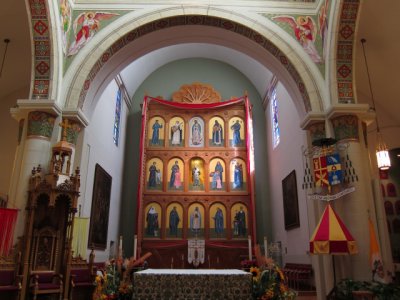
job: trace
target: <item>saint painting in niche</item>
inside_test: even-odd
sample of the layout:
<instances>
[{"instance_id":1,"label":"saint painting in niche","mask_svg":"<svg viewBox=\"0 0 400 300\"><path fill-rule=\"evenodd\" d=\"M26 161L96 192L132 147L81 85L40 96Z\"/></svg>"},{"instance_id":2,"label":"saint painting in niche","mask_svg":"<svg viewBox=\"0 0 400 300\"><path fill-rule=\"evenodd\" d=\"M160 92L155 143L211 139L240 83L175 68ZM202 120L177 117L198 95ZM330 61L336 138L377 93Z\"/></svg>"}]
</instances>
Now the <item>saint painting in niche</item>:
<instances>
[{"instance_id":1,"label":"saint painting in niche","mask_svg":"<svg viewBox=\"0 0 400 300\"><path fill-rule=\"evenodd\" d=\"M164 125L164 121L161 117L156 117L151 119L148 126L149 138L149 146L156 147L164 146L164 129L163 131Z\"/></svg>"},{"instance_id":2,"label":"saint painting in niche","mask_svg":"<svg viewBox=\"0 0 400 300\"><path fill-rule=\"evenodd\" d=\"M243 120L237 117L231 119L229 123L230 125L230 145L234 147L244 146L244 131Z\"/></svg>"},{"instance_id":3,"label":"saint painting in niche","mask_svg":"<svg viewBox=\"0 0 400 300\"><path fill-rule=\"evenodd\" d=\"M203 207L197 204L193 204L189 209L189 229L190 229L188 233L189 237L196 237L203 236L203 225L202 216L204 212L204 211Z\"/></svg>"},{"instance_id":4,"label":"saint painting in niche","mask_svg":"<svg viewBox=\"0 0 400 300\"><path fill-rule=\"evenodd\" d=\"M223 126L223 119L218 117L215 117L210 119L209 126L209 130L210 130L209 134L210 136L209 145L212 146L220 147L224 146L223 131L224 131Z\"/></svg>"},{"instance_id":5,"label":"saint painting in niche","mask_svg":"<svg viewBox=\"0 0 400 300\"><path fill-rule=\"evenodd\" d=\"M170 146L183 146L183 141L184 123L182 119L178 117L177 117L170 119Z\"/></svg>"},{"instance_id":6,"label":"saint painting in niche","mask_svg":"<svg viewBox=\"0 0 400 300\"><path fill-rule=\"evenodd\" d=\"M210 170L212 170L213 171L209 174L210 176L210 189L213 190L223 190L225 189L224 180L224 168L223 161L220 159L212 159L210 163Z\"/></svg>"},{"instance_id":7,"label":"saint painting in niche","mask_svg":"<svg viewBox=\"0 0 400 300\"><path fill-rule=\"evenodd\" d=\"M197 117L190 119L189 125L190 131L189 146L192 147L203 147L204 145L204 123L202 119L198 117Z\"/></svg>"},{"instance_id":8,"label":"saint painting in niche","mask_svg":"<svg viewBox=\"0 0 400 300\"><path fill-rule=\"evenodd\" d=\"M201 159L197 158L193 159L192 159L190 164L191 168L191 180L189 185L189 189L192 190L204 190L204 163Z\"/></svg>"},{"instance_id":9,"label":"saint painting in niche","mask_svg":"<svg viewBox=\"0 0 400 300\"><path fill-rule=\"evenodd\" d=\"M247 223L246 219L247 209L241 204L235 204L232 208L233 231L233 237L240 238L246 238L247 236Z\"/></svg>"},{"instance_id":10,"label":"saint painting in niche","mask_svg":"<svg viewBox=\"0 0 400 300\"><path fill-rule=\"evenodd\" d=\"M231 189L234 190L240 190L238 191L246 190L247 186L246 185L246 166L245 162L241 159L238 158L231 161L231 172L230 176L231 180Z\"/></svg>"},{"instance_id":11,"label":"saint painting in niche","mask_svg":"<svg viewBox=\"0 0 400 300\"><path fill-rule=\"evenodd\" d=\"M148 174L147 188L151 190L162 190L162 164L163 164L161 160L157 158L154 158L147 162Z\"/></svg>"},{"instance_id":12,"label":"saint painting in niche","mask_svg":"<svg viewBox=\"0 0 400 300\"><path fill-rule=\"evenodd\" d=\"M226 212L225 208L222 204L218 203L213 205L210 208L210 237L213 238L224 238L225 236L226 220L225 221Z\"/></svg>"},{"instance_id":13,"label":"saint painting in niche","mask_svg":"<svg viewBox=\"0 0 400 300\"><path fill-rule=\"evenodd\" d=\"M147 207L146 218L146 224L145 233L146 237L159 237L159 215L160 207L157 203L152 203Z\"/></svg>"},{"instance_id":14,"label":"saint painting in niche","mask_svg":"<svg viewBox=\"0 0 400 300\"><path fill-rule=\"evenodd\" d=\"M183 190L183 162L179 159L173 159L169 162L170 176L168 186L169 191L170 190Z\"/></svg>"},{"instance_id":15,"label":"saint painting in niche","mask_svg":"<svg viewBox=\"0 0 400 300\"><path fill-rule=\"evenodd\" d=\"M176 206L174 206L170 212L169 217L169 235L172 236L178 237L178 227L180 220L180 218Z\"/></svg>"}]
</instances>

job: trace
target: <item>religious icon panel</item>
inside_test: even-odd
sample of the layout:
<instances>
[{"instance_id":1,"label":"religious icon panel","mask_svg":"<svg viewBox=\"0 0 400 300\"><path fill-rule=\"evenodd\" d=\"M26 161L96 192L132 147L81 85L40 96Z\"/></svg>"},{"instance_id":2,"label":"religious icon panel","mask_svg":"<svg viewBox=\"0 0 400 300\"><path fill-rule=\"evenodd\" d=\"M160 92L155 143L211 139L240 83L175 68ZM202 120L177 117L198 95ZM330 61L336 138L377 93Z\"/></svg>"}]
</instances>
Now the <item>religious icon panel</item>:
<instances>
[{"instance_id":1,"label":"religious icon panel","mask_svg":"<svg viewBox=\"0 0 400 300\"><path fill-rule=\"evenodd\" d=\"M243 159L238 158L234 158L230 163L230 186L232 191L246 191L247 189L247 173L246 164Z\"/></svg>"},{"instance_id":2,"label":"religious icon panel","mask_svg":"<svg viewBox=\"0 0 400 300\"><path fill-rule=\"evenodd\" d=\"M224 173L225 168L225 164L223 160L219 158L215 158L210 161L209 168L210 172L209 177L209 186L210 190L215 191L223 191L226 189L226 185L225 172Z\"/></svg>"},{"instance_id":3,"label":"religious icon panel","mask_svg":"<svg viewBox=\"0 0 400 300\"><path fill-rule=\"evenodd\" d=\"M234 117L229 120L229 145L233 147L241 147L245 146L245 128L243 119L242 119L238 117Z\"/></svg>"},{"instance_id":4,"label":"religious icon panel","mask_svg":"<svg viewBox=\"0 0 400 300\"><path fill-rule=\"evenodd\" d=\"M180 117L173 117L169 122L170 133L169 136L169 146L174 147L183 147L184 145L184 120Z\"/></svg>"},{"instance_id":5,"label":"religious icon panel","mask_svg":"<svg viewBox=\"0 0 400 300\"><path fill-rule=\"evenodd\" d=\"M199 203L194 203L189 206L188 213L188 238L195 238L204 237L204 207Z\"/></svg>"},{"instance_id":6,"label":"religious icon panel","mask_svg":"<svg viewBox=\"0 0 400 300\"><path fill-rule=\"evenodd\" d=\"M147 162L146 167L146 172L147 176L146 177L147 179L146 186L148 190L153 190L162 191L163 183L163 163L161 159L157 158L152 158Z\"/></svg>"},{"instance_id":7,"label":"religious icon panel","mask_svg":"<svg viewBox=\"0 0 400 300\"><path fill-rule=\"evenodd\" d=\"M209 146L214 147L224 147L224 140L225 142L224 135L224 131L225 133L224 126L224 120L220 117L212 117L209 122L209 127L208 125L209 131Z\"/></svg>"},{"instance_id":8,"label":"religious icon panel","mask_svg":"<svg viewBox=\"0 0 400 300\"><path fill-rule=\"evenodd\" d=\"M148 142L149 146L154 147L163 147L164 145L164 139L165 141L164 134L165 122L163 118L159 117L152 117L148 123Z\"/></svg>"},{"instance_id":9,"label":"religious icon panel","mask_svg":"<svg viewBox=\"0 0 400 300\"><path fill-rule=\"evenodd\" d=\"M209 231L210 238L225 238L226 236L226 210L224 205L220 203L215 203L210 207L209 216L210 216L209 223L210 233Z\"/></svg>"},{"instance_id":10,"label":"religious icon panel","mask_svg":"<svg viewBox=\"0 0 400 300\"><path fill-rule=\"evenodd\" d=\"M183 220L183 210L182 205L176 202L172 202L174 203L169 204L167 208L166 217L166 236L169 238L182 238Z\"/></svg>"},{"instance_id":11,"label":"religious icon panel","mask_svg":"<svg viewBox=\"0 0 400 300\"><path fill-rule=\"evenodd\" d=\"M190 176L191 178L189 182L189 190L194 191L203 191L205 190L204 181L205 176L204 175L204 162L201 158L197 157L195 157L190 160Z\"/></svg>"},{"instance_id":12,"label":"religious icon panel","mask_svg":"<svg viewBox=\"0 0 400 300\"><path fill-rule=\"evenodd\" d=\"M158 203L154 202L148 204L145 208L145 217L144 236L148 238L160 238L160 221L162 217L161 213L162 213L161 207Z\"/></svg>"},{"instance_id":13,"label":"religious icon panel","mask_svg":"<svg viewBox=\"0 0 400 300\"><path fill-rule=\"evenodd\" d=\"M193 117L189 122L189 147L204 147L204 122L202 118L198 117Z\"/></svg>"},{"instance_id":14,"label":"religious icon panel","mask_svg":"<svg viewBox=\"0 0 400 300\"><path fill-rule=\"evenodd\" d=\"M182 160L178 158L172 158L168 163L169 176L168 185L168 190L177 191L183 191L184 187L184 164Z\"/></svg>"},{"instance_id":15,"label":"religious icon panel","mask_svg":"<svg viewBox=\"0 0 400 300\"><path fill-rule=\"evenodd\" d=\"M240 203L237 203L232 206L231 210L232 230L232 237L235 238L247 238L248 220L248 212L247 208L244 204Z\"/></svg>"}]
</instances>

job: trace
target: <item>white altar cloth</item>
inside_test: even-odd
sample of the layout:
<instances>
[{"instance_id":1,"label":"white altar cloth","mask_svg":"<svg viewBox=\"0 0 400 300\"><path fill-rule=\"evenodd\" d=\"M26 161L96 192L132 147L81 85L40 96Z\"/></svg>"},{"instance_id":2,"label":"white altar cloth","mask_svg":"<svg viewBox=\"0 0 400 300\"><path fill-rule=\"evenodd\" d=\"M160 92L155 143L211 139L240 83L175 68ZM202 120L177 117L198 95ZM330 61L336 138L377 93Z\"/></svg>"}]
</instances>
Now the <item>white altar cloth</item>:
<instances>
[{"instance_id":1,"label":"white altar cloth","mask_svg":"<svg viewBox=\"0 0 400 300\"><path fill-rule=\"evenodd\" d=\"M233 269L147 269L142 271L140 271L136 273L145 274L149 274L182 275L244 275L249 273L241 270Z\"/></svg>"}]
</instances>

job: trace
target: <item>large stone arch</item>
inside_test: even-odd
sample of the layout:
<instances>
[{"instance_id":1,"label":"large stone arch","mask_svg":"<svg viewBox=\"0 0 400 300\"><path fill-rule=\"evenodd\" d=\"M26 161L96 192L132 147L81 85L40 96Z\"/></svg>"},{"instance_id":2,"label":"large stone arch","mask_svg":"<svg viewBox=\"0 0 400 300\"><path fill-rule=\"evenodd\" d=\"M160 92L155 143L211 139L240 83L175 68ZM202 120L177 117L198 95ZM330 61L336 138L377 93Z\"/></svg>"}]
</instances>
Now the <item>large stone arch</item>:
<instances>
[{"instance_id":1,"label":"large stone arch","mask_svg":"<svg viewBox=\"0 0 400 300\"><path fill-rule=\"evenodd\" d=\"M273 57L269 61L271 69L285 85L295 87L292 91L293 99L299 99L297 106L304 116L309 111L320 112L324 106L321 97L323 86L318 84L316 78L312 74L308 65L286 42L264 25L253 23L241 16L236 15L234 19L242 22L240 23L225 19L219 16L201 15L177 15L159 19L160 12L146 15L146 19L154 19L138 27L138 20L133 21L126 16L122 17L118 26L119 33L125 29L126 33L122 36L116 34L112 24L103 31L95 43L96 36L92 41L92 49L88 48L78 54L66 75L62 94L66 97L64 106L68 109L82 108L87 98L93 100L102 83L106 82L106 76L110 78L136 57L131 57L133 50L141 55L168 44L167 40L174 43L182 43L185 37L180 37L181 41L175 40L168 35L159 35L160 38L164 37L164 41L159 39L151 45L141 42L140 45L144 45L143 49L129 48L140 39L145 39L149 36L169 30L176 32L183 28L191 26L192 29L196 27L217 29L224 32L219 38L225 35L234 34L236 38L246 39L248 47L258 48L259 55ZM191 38L208 39L200 34L196 37L191 36ZM185 40L191 40L187 35ZM134 28L129 31L125 28ZM125 22L121 21L125 18Z\"/></svg>"}]
</instances>

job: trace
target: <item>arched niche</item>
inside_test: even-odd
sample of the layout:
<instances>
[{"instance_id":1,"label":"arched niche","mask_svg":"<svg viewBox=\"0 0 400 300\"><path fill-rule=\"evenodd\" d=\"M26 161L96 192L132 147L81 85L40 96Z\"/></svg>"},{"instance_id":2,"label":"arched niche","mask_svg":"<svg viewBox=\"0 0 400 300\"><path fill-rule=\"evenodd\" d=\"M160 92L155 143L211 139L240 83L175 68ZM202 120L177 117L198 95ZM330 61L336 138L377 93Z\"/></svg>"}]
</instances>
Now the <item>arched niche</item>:
<instances>
[{"instance_id":1,"label":"arched niche","mask_svg":"<svg viewBox=\"0 0 400 300\"><path fill-rule=\"evenodd\" d=\"M204 139L205 135L205 125L204 121L201 117L197 116L193 116L189 121L189 147L196 147L196 148L200 147L204 147L205 143Z\"/></svg>"},{"instance_id":2,"label":"arched niche","mask_svg":"<svg viewBox=\"0 0 400 300\"><path fill-rule=\"evenodd\" d=\"M221 117L217 116L211 117L208 123L208 145L211 147L224 147L225 145L225 126L224 121Z\"/></svg>"},{"instance_id":3,"label":"arched niche","mask_svg":"<svg viewBox=\"0 0 400 300\"><path fill-rule=\"evenodd\" d=\"M230 163L230 187L231 191L246 191L247 189L248 184L247 179L247 168L246 163L243 159L239 158L234 158Z\"/></svg>"},{"instance_id":4,"label":"arched niche","mask_svg":"<svg viewBox=\"0 0 400 300\"><path fill-rule=\"evenodd\" d=\"M183 191L184 187L185 176L184 169L184 163L182 159L174 157L175 158L170 159L167 166L167 174L168 178L167 183L167 189L173 191Z\"/></svg>"},{"instance_id":5,"label":"arched niche","mask_svg":"<svg viewBox=\"0 0 400 300\"><path fill-rule=\"evenodd\" d=\"M166 215L166 222L165 226L166 230L166 237L169 238L182 238L183 232L183 208L181 204L177 202L172 202L167 206Z\"/></svg>"},{"instance_id":6,"label":"arched niche","mask_svg":"<svg viewBox=\"0 0 400 300\"><path fill-rule=\"evenodd\" d=\"M205 164L204 160L198 157L193 157L195 158L190 159L189 168L190 175L189 186L189 190L192 191L204 191L205 189Z\"/></svg>"},{"instance_id":7,"label":"arched niche","mask_svg":"<svg viewBox=\"0 0 400 300\"><path fill-rule=\"evenodd\" d=\"M147 204L144 210L144 236L146 238L160 238L160 222L162 218L162 210L160 204L156 202L152 202L148 204Z\"/></svg>"},{"instance_id":8,"label":"arched niche","mask_svg":"<svg viewBox=\"0 0 400 300\"><path fill-rule=\"evenodd\" d=\"M242 239L247 238L249 226L249 218L248 210L247 206L242 203L236 203L232 206L230 214L231 212L232 230L232 238L235 239Z\"/></svg>"},{"instance_id":9,"label":"arched niche","mask_svg":"<svg viewBox=\"0 0 400 300\"><path fill-rule=\"evenodd\" d=\"M178 116L175 116L169 120L169 132L168 136L169 144L170 147L183 147L185 144L185 124L184 119Z\"/></svg>"},{"instance_id":10,"label":"arched niche","mask_svg":"<svg viewBox=\"0 0 400 300\"><path fill-rule=\"evenodd\" d=\"M223 204L218 202L211 205L209 211L209 234L210 238L226 238L227 232L227 219L226 208Z\"/></svg>"},{"instance_id":11,"label":"arched niche","mask_svg":"<svg viewBox=\"0 0 400 300\"><path fill-rule=\"evenodd\" d=\"M195 202L196 203L191 204L188 209L188 230L187 234L188 238L199 238L204 237L204 232L205 224L204 222L205 210L203 205L199 203Z\"/></svg>"},{"instance_id":12,"label":"arched niche","mask_svg":"<svg viewBox=\"0 0 400 300\"><path fill-rule=\"evenodd\" d=\"M162 117L158 116L155 116L150 119L148 123L148 128L147 132L148 132L147 140L149 147L164 147L165 143L165 121Z\"/></svg>"},{"instance_id":13,"label":"arched niche","mask_svg":"<svg viewBox=\"0 0 400 300\"><path fill-rule=\"evenodd\" d=\"M163 187L163 162L160 158L156 157L154 157L147 161L146 166L146 186L147 190L149 190L162 191Z\"/></svg>"},{"instance_id":14,"label":"arched niche","mask_svg":"<svg viewBox=\"0 0 400 300\"><path fill-rule=\"evenodd\" d=\"M213 158L210 160L209 167L209 174L208 178L209 186L210 191L225 191L226 189L226 168L225 163L223 159L216 157L218 158Z\"/></svg>"},{"instance_id":15,"label":"arched niche","mask_svg":"<svg viewBox=\"0 0 400 300\"><path fill-rule=\"evenodd\" d=\"M229 128L229 146L234 147L242 147L246 146L245 139L245 124L243 119L239 117L234 117L230 119L228 124Z\"/></svg>"}]
</instances>

